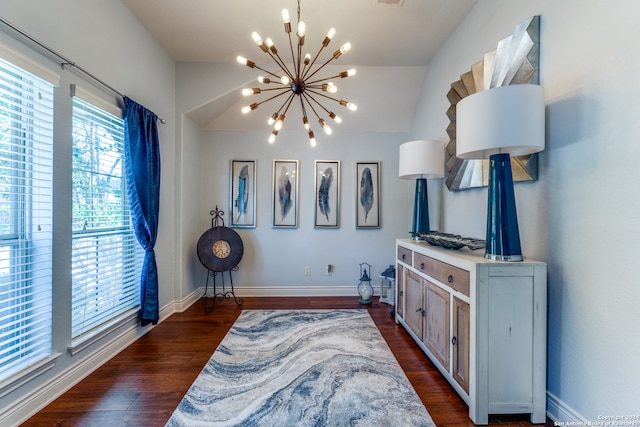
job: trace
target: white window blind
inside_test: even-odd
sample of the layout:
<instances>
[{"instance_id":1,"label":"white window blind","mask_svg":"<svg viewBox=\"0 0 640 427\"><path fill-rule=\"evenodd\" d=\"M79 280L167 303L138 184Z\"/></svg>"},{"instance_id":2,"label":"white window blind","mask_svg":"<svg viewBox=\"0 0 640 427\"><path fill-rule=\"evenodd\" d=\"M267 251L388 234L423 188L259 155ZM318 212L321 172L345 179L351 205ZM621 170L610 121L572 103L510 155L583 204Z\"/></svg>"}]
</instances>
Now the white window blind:
<instances>
[{"instance_id":1,"label":"white window blind","mask_svg":"<svg viewBox=\"0 0 640 427\"><path fill-rule=\"evenodd\" d=\"M5 379L51 355L52 309L52 191L53 85L0 58L0 381Z\"/></svg>"},{"instance_id":2,"label":"white window blind","mask_svg":"<svg viewBox=\"0 0 640 427\"><path fill-rule=\"evenodd\" d=\"M73 216L72 220L73 236L72 263L72 338L76 338L85 333L115 320L120 316L139 306L139 284L144 252L138 243L131 225L126 189L124 162L124 125L123 120L75 96L73 102Z\"/></svg>"}]
</instances>

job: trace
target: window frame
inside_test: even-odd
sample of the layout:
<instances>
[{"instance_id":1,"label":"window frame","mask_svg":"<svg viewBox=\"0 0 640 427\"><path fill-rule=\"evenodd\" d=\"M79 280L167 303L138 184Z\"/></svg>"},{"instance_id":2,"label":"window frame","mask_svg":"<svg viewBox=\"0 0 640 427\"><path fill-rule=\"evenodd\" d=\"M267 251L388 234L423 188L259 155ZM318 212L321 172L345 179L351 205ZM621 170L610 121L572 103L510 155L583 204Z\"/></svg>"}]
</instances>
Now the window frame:
<instances>
[{"instance_id":1,"label":"window frame","mask_svg":"<svg viewBox=\"0 0 640 427\"><path fill-rule=\"evenodd\" d=\"M25 383L43 371L51 368L59 354L52 351L53 305L52 265L53 191L53 126L55 81L50 81L51 73L45 73L45 78L13 61L5 49L0 49L0 153L0 188L2 195L0 206L0 218L4 209L9 210L4 221L0 221L0 311L0 318L3 322L0 332L0 397Z\"/></svg>"},{"instance_id":2,"label":"window frame","mask_svg":"<svg viewBox=\"0 0 640 427\"><path fill-rule=\"evenodd\" d=\"M103 225L85 221L83 229L79 229L76 219L76 207L72 206L72 237L73 244L72 269L74 272L78 261L76 246L81 240L94 239L97 248L101 241L110 237L123 239L122 250L124 263L121 274L125 284L123 285L128 291L127 297L134 297L123 308L117 304L112 304L113 312L103 321L82 326L83 321L73 316L83 315L76 313L76 293L78 289L75 275L72 281L72 303L74 307L72 311L72 342L68 352L75 354L101 338L120 325L133 321L137 316L140 307L139 294L140 274L144 257L144 251L137 241L131 222L126 185L126 175L124 167L124 123L122 119L122 110L74 86L71 91L73 98L73 107L72 118L74 133L72 145L75 154L76 140L76 124L81 112L85 115L82 120L88 119L92 112L83 109L96 111L117 121L122 134L121 141L115 141L114 145L119 146L118 157L114 162L119 162L119 206L120 221L116 224ZM87 174L93 177L101 173L97 170L89 170ZM76 203L76 189L75 184L72 193L72 204ZM102 291L98 282L95 290L97 296ZM75 162L72 168L72 175L78 171ZM97 303L92 306L97 311L102 310ZM109 312L109 307L102 312ZM113 134L112 139L118 139Z\"/></svg>"}]
</instances>

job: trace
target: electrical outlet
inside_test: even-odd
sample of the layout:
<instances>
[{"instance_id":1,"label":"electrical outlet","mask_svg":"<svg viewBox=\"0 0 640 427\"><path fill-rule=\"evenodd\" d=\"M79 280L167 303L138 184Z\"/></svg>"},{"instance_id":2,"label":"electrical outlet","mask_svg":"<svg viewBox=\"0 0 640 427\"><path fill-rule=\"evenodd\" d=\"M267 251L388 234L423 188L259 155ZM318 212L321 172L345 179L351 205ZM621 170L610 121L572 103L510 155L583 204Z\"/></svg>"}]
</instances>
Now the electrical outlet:
<instances>
[{"instance_id":1,"label":"electrical outlet","mask_svg":"<svg viewBox=\"0 0 640 427\"><path fill-rule=\"evenodd\" d=\"M306 276L310 276L311 274L311 268L309 267L305 267L305 274Z\"/></svg>"}]
</instances>

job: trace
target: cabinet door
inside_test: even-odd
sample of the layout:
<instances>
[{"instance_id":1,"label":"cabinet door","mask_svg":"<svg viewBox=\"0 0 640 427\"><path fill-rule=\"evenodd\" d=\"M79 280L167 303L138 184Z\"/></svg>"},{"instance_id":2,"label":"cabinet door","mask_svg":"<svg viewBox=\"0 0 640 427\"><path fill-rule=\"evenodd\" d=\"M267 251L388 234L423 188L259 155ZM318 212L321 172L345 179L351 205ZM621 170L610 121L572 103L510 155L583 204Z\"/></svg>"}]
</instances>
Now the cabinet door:
<instances>
[{"instance_id":1,"label":"cabinet door","mask_svg":"<svg viewBox=\"0 0 640 427\"><path fill-rule=\"evenodd\" d=\"M404 318L404 293L405 289L404 282L404 268L401 264L397 264L396 272L397 286L396 309L398 315Z\"/></svg>"},{"instance_id":2,"label":"cabinet door","mask_svg":"<svg viewBox=\"0 0 640 427\"><path fill-rule=\"evenodd\" d=\"M452 373L454 378L467 394L469 393L469 341L470 309L469 304L454 296L453 307L452 355L453 363L453 368Z\"/></svg>"},{"instance_id":3,"label":"cabinet door","mask_svg":"<svg viewBox=\"0 0 640 427\"><path fill-rule=\"evenodd\" d=\"M405 314L404 319L406 323L412 330L416 334L418 338L422 338L423 334L423 288L422 279L418 275L411 271L407 271L405 277Z\"/></svg>"},{"instance_id":4,"label":"cabinet door","mask_svg":"<svg viewBox=\"0 0 640 427\"><path fill-rule=\"evenodd\" d=\"M425 321L423 340L425 344L445 369L449 370L450 328L450 294L445 290L424 279L424 297Z\"/></svg>"}]
</instances>

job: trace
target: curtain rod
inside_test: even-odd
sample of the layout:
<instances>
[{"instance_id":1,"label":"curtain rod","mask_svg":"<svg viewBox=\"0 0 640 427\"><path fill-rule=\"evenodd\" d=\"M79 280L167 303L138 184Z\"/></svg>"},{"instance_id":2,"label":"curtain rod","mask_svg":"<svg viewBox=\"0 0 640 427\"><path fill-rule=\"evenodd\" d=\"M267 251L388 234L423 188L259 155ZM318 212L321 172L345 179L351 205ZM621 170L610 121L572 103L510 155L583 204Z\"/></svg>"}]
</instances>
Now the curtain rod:
<instances>
[{"instance_id":1,"label":"curtain rod","mask_svg":"<svg viewBox=\"0 0 640 427\"><path fill-rule=\"evenodd\" d=\"M4 18L0 16L0 22L12 30L57 58L62 68L70 67L78 71L95 82L96 82L110 91L124 99L125 96L123 94L89 72L61 54L48 46L34 37L27 33ZM164 125L167 121L162 118L157 119Z\"/></svg>"}]
</instances>

